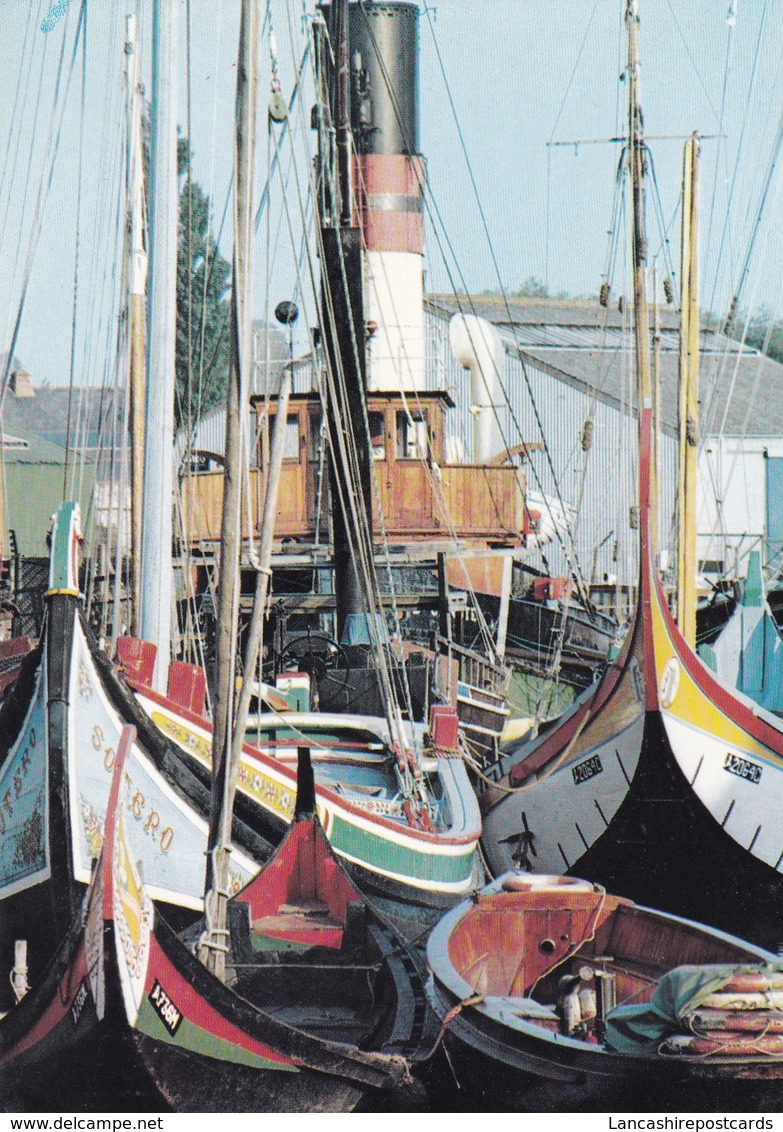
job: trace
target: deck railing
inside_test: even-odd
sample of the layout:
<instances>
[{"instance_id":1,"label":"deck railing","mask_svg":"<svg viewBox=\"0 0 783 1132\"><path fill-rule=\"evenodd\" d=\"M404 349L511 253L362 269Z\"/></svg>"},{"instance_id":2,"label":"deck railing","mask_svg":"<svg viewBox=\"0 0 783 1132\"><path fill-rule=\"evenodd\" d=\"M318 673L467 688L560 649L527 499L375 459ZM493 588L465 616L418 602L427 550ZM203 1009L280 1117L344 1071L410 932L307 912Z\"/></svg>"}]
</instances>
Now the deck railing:
<instances>
[{"instance_id":1,"label":"deck railing","mask_svg":"<svg viewBox=\"0 0 783 1132\"><path fill-rule=\"evenodd\" d=\"M373 462L387 536L392 541L450 538L484 540L495 545L517 545L521 540L525 519L523 491L525 482L518 468L477 465L450 465L434 470L419 461ZM283 461L275 538L315 542L316 512L323 516L320 542L328 539L326 499L318 506L319 483L316 462ZM223 489L223 472L189 473L180 480L184 540L193 546L219 540ZM251 524L254 535L258 535L263 496L263 472L251 468L248 479ZM242 530L248 534L247 503L243 513ZM380 525L375 515L375 533L380 536Z\"/></svg>"}]
</instances>

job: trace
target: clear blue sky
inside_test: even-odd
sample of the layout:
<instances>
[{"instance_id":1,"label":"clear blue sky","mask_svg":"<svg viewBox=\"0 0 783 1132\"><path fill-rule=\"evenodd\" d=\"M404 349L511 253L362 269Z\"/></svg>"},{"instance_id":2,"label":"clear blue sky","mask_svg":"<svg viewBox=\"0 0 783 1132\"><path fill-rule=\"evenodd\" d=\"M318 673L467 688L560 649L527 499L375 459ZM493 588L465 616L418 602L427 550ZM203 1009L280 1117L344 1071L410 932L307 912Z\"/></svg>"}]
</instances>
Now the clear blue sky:
<instances>
[{"instance_id":1,"label":"clear blue sky","mask_svg":"<svg viewBox=\"0 0 783 1132\"><path fill-rule=\"evenodd\" d=\"M431 31L435 33L504 285L512 290L531 274L570 294L595 294L605 265L618 145L551 148L547 142L608 137L622 130L623 98L622 0L439 0L422 18L421 146L428 161L431 196L459 265L451 274L473 290L499 286L436 54ZM734 27L726 23L730 0L641 0L642 95L648 134L686 135L694 130L726 137L704 142L702 230L703 250L702 306L724 306L737 280L783 104L783 7L768 0L737 0ZM77 381L102 381L114 332L121 157L124 12L138 10L145 72L149 71L150 0L89 0L86 83L82 126L81 56L77 59L63 116L62 134L30 281L17 352L39 383L66 384L70 362L80 130L84 130L76 362ZM50 116L60 50L64 41L67 75L80 0L73 0L67 17L46 35L39 30L51 0L0 0L0 352L6 348L16 317L39 186L48 151ZM222 211L231 170L234 68L239 0L191 0L191 98L195 173ZM746 296L779 307L782 228L777 188L783 168L775 181ZM304 48L301 0L274 0L272 12L285 94L290 90L293 56ZM681 141L651 141L664 217L668 224L675 215L680 175ZM274 261L270 269L272 305L291 291L293 280L287 225L277 217L272 222ZM439 290L449 283L432 229L428 237L428 281ZM260 238L256 250L256 308L261 316L266 243ZM265 176L268 147L262 130L258 149L259 183ZM269 45L262 44L262 90L269 90ZM650 244L655 252L659 239L650 208ZM678 225L670 229L676 259ZM184 128L184 66L181 121Z\"/></svg>"}]
</instances>

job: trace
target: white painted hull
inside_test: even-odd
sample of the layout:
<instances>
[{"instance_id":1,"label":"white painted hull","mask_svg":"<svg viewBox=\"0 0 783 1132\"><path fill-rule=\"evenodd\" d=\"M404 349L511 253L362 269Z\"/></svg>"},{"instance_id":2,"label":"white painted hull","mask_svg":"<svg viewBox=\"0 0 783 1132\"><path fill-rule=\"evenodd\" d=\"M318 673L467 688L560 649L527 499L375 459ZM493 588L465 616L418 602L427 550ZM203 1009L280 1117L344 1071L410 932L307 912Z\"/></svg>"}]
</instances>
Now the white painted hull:
<instances>
[{"instance_id":1,"label":"white painted hull","mask_svg":"<svg viewBox=\"0 0 783 1132\"><path fill-rule=\"evenodd\" d=\"M495 876L518 866L514 856L518 843L515 836L523 830L523 813L533 837L529 860L535 871L558 874L574 868L585 853L605 832L626 797L638 765L644 727L644 715L640 712L632 724L604 742L594 745L563 762L552 772L507 796L484 815L483 846L491 870Z\"/></svg>"}]
</instances>

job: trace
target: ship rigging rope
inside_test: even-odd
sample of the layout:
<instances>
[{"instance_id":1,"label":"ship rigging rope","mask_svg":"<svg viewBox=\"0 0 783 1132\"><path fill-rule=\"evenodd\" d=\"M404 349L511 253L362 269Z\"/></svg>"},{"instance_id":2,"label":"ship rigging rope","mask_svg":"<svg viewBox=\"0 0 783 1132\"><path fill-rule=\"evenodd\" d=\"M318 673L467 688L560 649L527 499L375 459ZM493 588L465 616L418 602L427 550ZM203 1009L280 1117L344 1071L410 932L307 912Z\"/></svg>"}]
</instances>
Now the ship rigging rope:
<instances>
[{"instance_id":1,"label":"ship rigging rope","mask_svg":"<svg viewBox=\"0 0 783 1132\"><path fill-rule=\"evenodd\" d=\"M338 451L333 458L341 460L354 487L347 502L338 476L336 478L343 508L349 501L356 538L353 547L354 554L358 559L370 605L376 609L381 608L376 578L372 560L372 533L369 529L369 519L363 507L356 505L361 493L360 478L356 440L349 427L338 430ZM347 422L348 395L345 380L345 373L340 354L336 352L337 372L332 372L332 368L327 362L326 373L332 404L342 407L343 419ZM375 645L376 656L390 706L394 705L395 715L398 710L392 682L387 667L386 656L379 640L376 620L373 616L370 620L371 636ZM324 290L333 340L337 341L337 331L333 301L329 288L325 286ZM345 294L344 299L348 304L348 286L344 261L341 256L341 281ZM358 345L355 339L355 328L351 322L351 344L354 355L358 360ZM348 529L349 539L353 540L353 533ZM330 429L330 443L334 431ZM364 413L367 406L363 403Z\"/></svg>"},{"instance_id":2,"label":"ship rigging rope","mask_svg":"<svg viewBox=\"0 0 783 1132\"><path fill-rule=\"evenodd\" d=\"M52 184L61 139L64 114L75 66L82 29L86 0L82 0L78 23L71 54L71 59L64 90L61 97L62 79L65 59L66 35L63 34L50 116L49 130L46 143L47 153L37 195L25 262L21 282L21 292L16 314L14 326L7 349L4 369L0 383L0 414L3 406L22 320L29 282L42 229L45 210Z\"/></svg>"},{"instance_id":3,"label":"ship rigging rope","mask_svg":"<svg viewBox=\"0 0 783 1132\"><path fill-rule=\"evenodd\" d=\"M216 84L213 88L207 195L207 211L205 223L203 262L202 268L204 281L201 298L198 333L198 378L196 383L195 406L188 422L186 438L180 460L180 467L189 465L203 412L205 387L211 376L228 326L230 311L226 312L219 328L210 359L206 358L206 340L208 297L214 269L219 257L219 245L226 222L234 184L234 174L232 170L224 201L217 233L213 239L215 176L215 154L216 150L218 89ZM204 667L204 641L199 627L200 615L195 592L191 590L188 597L185 630L185 648ZM185 510L182 499L182 484L178 482L175 489L176 520L180 528L186 578L192 565L192 544L184 525ZM214 42L213 66L216 74L223 40L223 1L219 1L217 9L217 24ZM207 583L214 605L216 598L215 582L211 572L207 571ZM193 347L192 342L188 357L188 372L190 376L193 365ZM189 409L193 402L192 395L189 399ZM209 704L210 690L207 686L207 695Z\"/></svg>"},{"instance_id":4,"label":"ship rigging rope","mask_svg":"<svg viewBox=\"0 0 783 1132\"><path fill-rule=\"evenodd\" d=\"M333 454L333 459L341 461L353 488L347 501L340 477L335 478L343 509L352 516L353 530L349 523L347 532L354 561L362 576L370 609L383 610L372 555L372 532L369 528L370 519L363 506L358 506L361 490L356 440L350 428L337 429L338 452ZM406 745L399 706L389 666L389 653L381 646L388 643L388 630L384 619L371 616L368 626L373 644L379 674L384 693L385 712L390 729L404 751ZM327 360L326 379L332 405L342 406L344 420L348 420L347 409L348 400L342 358L336 353L336 373ZM337 339L333 298L327 285L324 292L333 341ZM410 712L410 695L405 667L402 666L403 685L408 707ZM344 262L341 255L341 282L347 296L348 289ZM403 772L406 782L406 793L415 791L413 783L408 781L407 766ZM355 328L351 325L352 348L356 354ZM330 445L334 440L334 430L330 430ZM379 629L383 629L384 641L379 637Z\"/></svg>"},{"instance_id":5,"label":"ship rigging rope","mask_svg":"<svg viewBox=\"0 0 783 1132\"><path fill-rule=\"evenodd\" d=\"M596 0L586 25L585 30L570 77L567 84L549 139L550 144L554 139L555 135L580 63L582 58L589 34L600 0Z\"/></svg>"},{"instance_id":6,"label":"ship rigging rope","mask_svg":"<svg viewBox=\"0 0 783 1132\"><path fill-rule=\"evenodd\" d=\"M462 757L472 772L487 786L504 794L520 794L536 787L546 780L564 764L579 740L585 728L592 719L593 705L586 707L585 712L568 744L551 760L545 763L529 780L516 787L507 784L501 781L488 777L481 768L477 756L471 753L471 741L463 736ZM530 740L523 737L519 748L526 747ZM508 762L517 757L512 753L504 758ZM532 752L528 752L525 758L529 757Z\"/></svg>"},{"instance_id":7,"label":"ship rigging rope","mask_svg":"<svg viewBox=\"0 0 783 1132\"><path fill-rule=\"evenodd\" d=\"M721 535L725 540L730 532L726 531L722 502L722 498L733 477L742 452L742 445L747 434L751 416L755 410L762 377L768 364L767 352L775 325L769 323L762 346L757 356L754 378L750 397L746 400L745 415L740 434L735 445L727 473L721 470L721 482L717 483L715 479L716 468L711 461L708 465L710 478L715 490L715 497L719 504L716 508L715 521L711 532L712 536ZM746 340L751 316L750 312L746 318L739 349L736 356L729 394L719 436L718 452L720 452L725 435L725 415L728 411L729 400L733 393ZM745 514L751 513L750 499L746 499ZM747 492L747 479L744 486ZM740 542L745 541L743 535Z\"/></svg>"},{"instance_id":8,"label":"ship rigging rope","mask_svg":"<svg viewBox=\"0 0 783 1132\"><path fill-rule=\"evenodd\" d=\"M430 217L435 237L453 292L457 294L454 272L444 251L443 240L446 242L464 290L467 294L467 287L435 196L430 187L428 193L424 193L424 180L418 168L414 167L414 172L419 181L425 208ZM495 267L499 277L499 271L468 155L445 72L429 11L427 10L428 21L463 150ZM399 130L406 136L406 129L394 88L385 66L366 12L360 5L368 34L375 48L383 73L388 95L393 106ZM580 592L584 594L584 585L578 562L572 564L570 553L562 539L559 527L551 513L547 495L544 491L537 469L532 463L530 467L553 523L556 538L575 578ZM563 501L527 372L522 352L517 347L517 355L532 404L538 427L543 439L543 447L548 459L559 502L564 513L568 513ZM522 439L522 431L503 381L498 382L510 416L518 436ZM505 436L505 430L499 416L497 405L493 402L492 407L494 419L506 451L510 446ZM517 480L520 491L524 490L517 471ZM470 304L471 310L475 314L475 307L471 299ZM411 139L407 139L408 148L412 150ZM459 310L463 310L461 301L458 296ZM507 309L509 304L503 291Z\"/></svg>"},{"instance_id":9,"label":"ship rigging rope","mask_svg":"<svg viewBox=\"0 0 783 1132\"><path fill-rule=\"evenodd\" d=\"M734 195L737 186L741 159L743 154L745 135L751 116L751 105L765 24L768 12L769 0L765 0L759 23L741 128L730 186L723 226L721 232L712 292L710 299L709 309L714 309L719 273L719 268L722 261L728 234L728 229ZM729 54L727 50L727 67L728 69Z\"/></svg>"},{"instance_id":10,"label":"ship rigging rope","mask_svg":"<svg viewBox=\"0 0 783 1132\"><path fill-rule=\"evenodd\" d=\"M707 465L707 471L716 503L715 519L711 533L713 537L727 538L722 501L728 485L732 480L741 454L741 447L749 426L751 414L754 409L761 379L765 367L774 324L770 320L760 350L748 353L746 345L756 305L760 278L756 276L749 305L744 317L742 330L733 353L733 370L723 406L723 412L718 433L718 451L722 450L729 413L743 357L757 356L756 370L751 395L746 404L743 425L727 472L720 471L721 483L716 480L717 469L711 460ZM760 199L749 239L740 279L730 306L724 333L734 316L749 270L750 262L756 243L761 221L769 196L769 190L783 140L783 116L781 116ZM711 426L718 409L718 391L723 388L730 355L726 348L714 370L714 381L711 400L711 411L706 415L706 423L702 431L712 431ZM781 180L778 176L772 198L773 210L777 205L781 191ZM763 236L761 257L763 261L770 238L770 229L766 228Z\"/></svg>"},{"instance_id":11,"label":"ship rigging rope","mask_svg":"<svg viewBox=\"0 0 783 1132\"><path fill-rule=\"evenodd\" d=\"M437 217L455 263L459 269L453 247L447 235L437 203L434 199L434 194L430 193L424 195L425 205L433 221L433 228L443 260L450 278L452 289L456 292L453 274L444 251L440 232L432 214L432 208L430 204L430 198L432 198ZM456 540L456 534L441 487L436 483L437 477L432 474L437 471L428 442L428 461L422 460L426 467L434 494L439 502L440 509L446 517L452 537ZM464 561L461 561L467 589L471 596L472 602L478 618L481 632L489 655L496 655L496 647L488 629L467 572ZM569 563L569 569L574 575L584 599L586 595L579 571L577 561L576 568L571 564L569 552L562 540L558 524L553 520L554 534L560 544L566 559ZM387 91L392 102L400 129L405 133L405 125L402 118L393 86L390 81L388 74L381 60ZM505 430L499 416L497 405L493 402L492 407L493 415L504 446L508 451L509 445L505 435ZM499 384L514 424L520 438L522 434L506 389L501 380ZM550 510L549 499L544 491L536 467L531 465L531 469L542 494L545 507ZM518 359L522 368L524 377L527 383L534 409L536 411L535 401L533 397L523 359L521 354ZM362 9L367 26L367 32L374 44L374 34L366 15ZM420 187L423 193L424 186L421 182L421 175L416 168L415 173L420 182ZM403 400L410 419L410 412L403 392ZM519 481L519 473L517 470L516 475L519 488L522 490L522 485ZM565 513L565 505L560 497L560 505ZM558 493L557 482L556 476L553 475ZM466 291L465 282L460 272L463 284ZM380 56L376 44L376 53ZM470 172L472 178L472 171L468 162ZM547 448L545 440L543 448ZM458 551L458 557L463 558ZM589 600L584 603L589 606ZM541 430L540 420L539 429Z\"/></svg>"},{"instance_id":12,"label":"ship rigging rope","mask_svg":"<svg viewBox=\"0 0 783 1132\"><path fill-rule=\"evenodd\" d=\"M713 104L710 94L695 60L671 2L671 0L666 0L671 17L681 41L685 52L698 81L708 105L717 122L720 122L720 117Z\"/></svg>"},{"instance_id":13,"label":"ship rigging rope","mask_svg":"<svg viewBox=\"0 0 783 1132\"><path fill-rule=\"evenodd\" d=\"M545 285L548 289L549 279L551 212L551 146L579 66L598 5L599 0L596 0L585 29L579 50L569 79L550 135L546 153L547 157L547 177L546 206L544 278Z\"/></svg>"},{"instance_id":14,"label":"ship rigging rope","mask_svg":"<svg viewBox=\"0 0 783 1132\"><path fill-rule=\"evenodd\" d=\"M740 162L742 157L746 130L751 114L751 104L756 77L761 45L768 8L768 0L765 1L760 18L739 141L735 158L724 222L721 234L710 302L710 310L714 309L715 297L726 244L732 204L739 177ZM703 432L711 431L712 422L719 408L719 396L728 362L728 352L724 351L714 362L709 379L702 382L705 389L701 399L707 408L703 415ZM731 24L729 27L721 110L721 120L725 105L727 81L733 37ZM716 527L720 527L724 537L726 533L720 490L715 490L715 497L718 502L716 509ZM724 409L721 437L734 387L739 361L738 357ZM738 351L742 354L748 322ZM710 216L710 236L715 200L713 195L713 209ZM713 471L711 467L709 474L712 479ZM729 307L729 317L733 314Z\"/></svg>"},{"instance_id":15,"label":"ship rigging rope","mask_svg":"<svg viewBox=\"0 0 783 1132\"><path fill-rule=\"evenodd\" d=\"M214 218L215 155L216 151L218 89L216 84L212 92L212 121L210 139L208 194L203 271L204 275L199 332L199 367L197 387L197 400L193 430L202 414L205 378L209 378L228 323L228 315L224 319L209 368L205 371L205 358L208 290L215 264L218 258L219 245L226 219L234 180L233 169L231 175L217 236L212 245L212 225ZM217 72L218 62L222 44L223 16L223 4L221 0L218 6L217 32L215 40L214 66ZM189 358L189 369L193 359Z\"/></svg>"},{"instance_id":16,"label":"ship rigging rope","mask_svg":"<svg viewBox=\"0 0 783 1132\"><path fill-rule=\"evenodd\" d=\"M644 153L647 159L652 187L652 195L655 218L658 224L660 241L659 249L653 256L654 263L662 253L664 269L673 289L673 305L679 309L679 293L677 285L677 274L671 256L671 250L669 232L679 212L679 199L670 220L666 223L654 160L649 146L644 143Z\"/></svg>"},{"instance_id":17,"label":"ship rigging rope","mask_svg":"<svg viewBox=\"0 0 783 1132\"><path fill-rule=\"evenodd\" d=\"M356 505L358 490L358 464L354 438L345 434L347 430L341 430L337 440L340 452L333 455L341 460L356 488L351 494L350 501L344 498L342 487L338 479L337 488L341 495L344 510L351 513L353 520L353 528L349 527L347 532L355 562L360 565L365 587L371 605L380 608L380 596L377 589L372 562L372 532L367 530L368 518ZM347 398L344 371L338 354L337 359L337 373L332 372L332 367L327 364L326 379L332 403L345 405ZM386 693L390 704L396 702L393 692L393 685L386 669L386 656L377 639L378 623L373 619L370 627L373 639L376 643L376 651L382 683L386 685ZM333 336L337 339L332 296L326 287L324 295ZM352 326L352 347L358 359L358 349ZM342 282L347 294L347 282L342 261ZM390 717L388 723L393 725Z\"/></svg>"},{"instance_id":18,"label":"ship rigging rope","mask_svg":"<svg viewBox=\"0 0 783 1132\"><path fill-rule=\"evenodd\" d=\"M548 977L565 963L574 957L587 944L594 940L598 926L599 919L607 898L607 891L605 887L597 882L593 882L593 890L600 895L593 914L592 926L587 926L581 939L577 942L572 942L563 956L556 962L542 971L533 983L528 992L531 997L539 983L544 977Z\"/></svg>"},{"instance_id":19,"label":"ship rigging rope","mask_svg":"<svg viewBox=\"0 0 783 1132\"><path fill-rule=\"evenodd\" d=\"M34 128L28 130L26 134L23 113L18 126L19 131L13 160L14 170L21 169L20 148L22 136L28 136L30 140L27 157L18 222L16 226L16 243L13 253L5 252L5 258L14 265L12 277L13 289L19 284L19 272L22 265L21 249L29 203L31 199L30 183L36 147L36 132ZM41 105L46 65L48 38L41 56L34 110L32 120L35 124L41 116ZM9 182L8 199L5 203L2 233L0 235L0 250L5 247L6 226L8 219L14 213L14 179ZM44 149L48 152L51 142L51 133ZM12 308L9 307L9 329Z\"/></svg>"},{"instance_id":20,"label":"ship rigging rope","mask_svg":"<svg viewBox=\"0 0 783 1132\"><path fill-rule=\"evenodd\" d=\"M66 498L68 475L71 452L71 423L74 386L79 282L79 262L82 210L82 182L84 158L84 130L86 102L87 43L88 39L87 8L85 3L82 33L82 62L76 193L76 217L71 334L64 463L62 499Z\"/></svg>"},{"instance_id":21,"label":"ship rigging rope","mask_svg":"<svg viewBox=\"0 0 783 1132\"><path fill-rule=\"evenodd\" d=\"M517 341L507 293L504 287L499 265L468 153L464 137L429 10L426 9L427 20L443 80L488 246L497 278L525 384L529 397L558 501L564 513L568 513L561 494L559 482L528 372L523 351ZM563 541L554 519L551 515L556 536L587 608L589 604L577 552L571 539L570 551ZM445 238L455 262L466 296L468 290L434 196L430 193ZM522 438L522 430L515 411L503 383L499 382L510 417L518 435ZM531 462L530 467L547 506L546 495L535 467ZM444 261L452 289L456 293L452 272L444 255ZM434 225L439 246L442 250L440 238ZM471 310L474 305L469 295ZM459 305L462 311L461 299Z\"/></svg>"},{"instance_id":22,"label":"ship rigging rope","mask_svg":"<svg viewBox=\"0 0 783 1132\"><path fill-rule=\"evenodd\" d=\"M346 514L352 514L353 530L349 524L348 537L354 559L364 579L365 591L370 597L377 588L377 582L373 586L374 572L372 556L372 530L367 531L368 517L358 515L356 492L352 492L349 500L343 498L341 502ZM393 681L388 666L388 655L377 638L378 630L377 618L372 618L369 625L375 646L379 677L384 693L383 699L390 731L404 745L404 733ZM326 378L332 397L342 393L341 402L345 403L345 376L338 357L337 373L332 373L332 367L327 365ZM346 451L344 430L340 430L338 445L342 450L334 456L341 459L345 468L352 476L355 485L358 481L354 451ZM292 164L294 168L294 181L301 219L304 227L306 210L303 206L295 153L292 145ZM305 243L310 281L315 294L316 274L309 245ZM333 298L326 289L325 297L328 316L335 334ZM297 107L303 135L307 136L300 99ZM293 49L293 33L290 10L288 10L288 31ZM406 790L414 791L413 783L408 781L406 768ZM313 199L316 195L316 188L310 181ZM343 286L348 286L342 268ZM351 347L357 352L357 345L354 339ZM317 238L320 245L320 228L317 228ZM313 177L312 165L308 176ZM338 483L338 490L342 492L342 485ZM323 258L323 248L318 248Z\"/></svg>"},{"instance_id":23,"label":"ship rigging rope","mask_svg":"<svg viewBox=\"0 0 783 1132\"><path fill-rule=\"evenodd\" d=\"M85 536L94 558L97 552L94 540L100 509L105 515L105 534L104 563L107 573L112 554L112 516L115 496L117 457L119 452L121 494L124 468L127 477L128 441L123 424L128 416L120 414L120 390L123 385L127 331L125 311L129 286L129 264L125 243L129 236L124 208L125 196L121 190L127 170L126 130L114 130L112 114L105 115L101 152L108 152L113 138L118 148L116 161L110 163L116 179L106 178L103 197L95 211L99 253L93 256L91 291L86 305L91 317L96 318L95 331L83 336L83 373L93 370L92 352L102 359L103 372L98 405L92 395L97 389L80 387L74 432L79 459L72 466L68 493L70 498L84 499L89 450L93 451L91 466L95 472L83 524ZM108 583L105 579L103 590L103 632L108 626ZM119 564L123 545L121 511L119 507L116 560ZM114 204L114 224L105 224L100 221L113 200ZM90 575L86 604L89 611L94 597L93 579ZM108 450L110 467L108 479L101 470ZM115 567L115 602L119 595L118 583L120 568ZM103 91L112 89L109 72L102 86ZM94 497L99 485L105 496L100 501ZM115 608L114 621L119 621L119 610ZM105 344L95 348L105 334ZM107 61L107 70L111 72L111 57Z\"/></svg>"},{"instance_id":24,"label":"ship rigging rope","mask_svg":"<svg viewBox=\"0 0 783 1132\"><path fill-rule=\"evenodd\" d=\"M79 392L76 433L80 458L72 464L69 497L83 500L85 493L85 480L89 449L93 449L92 466L94 471L87 511L83 521L85 535L91 545L98 516L98 505L94 497L100 481L107 492L106 502L105 561L107 571L111 556L111 520L117 450L124 450L128 439L118 424L119 390L122 377L120 370L124 332L125 270L118 270L118 264L124 264L123 250L125 229L122 192L117 191L109 196L115 203L113 224L100 225L100 235L106 242L106 252L93 260L95 272L102 262L102 279L93 278L93 301L87 305L90 312L99 311L94 332L84 336L83 372L88 373L92 369L91 350L105 336L105 343L97 352L102 361L103 371L97 414L91 388L81 388ZM116 140L118 147L117 160L113 164L118 179L117 190L123 179L125 149L122 131L116 131ZM108 484L98 474L106 457L107 447L110 455L110 470ZM113 375L113 391L107 407L108 393ZM109 239L114 236L114 250L109 250ZM108 599L107 588L104 584L104 604ZM95 214L101 217L105 210L101 207ZM108 152L108 140L101 150ZM97 431L97 444L91 439Z\"/></svg>"},{"instance_id":25,"label":"ship rigging rope","mask_svg":"<svg viewBox=\"0 0 783 1132\"><path fill-rule=\"evenodd\" d=\"M712 235L717 197L717 189L719 169L722 161L726 180L728 182L728 171L724 141L724 119L728 86L728 81L733 43L733 22L728 20L728 30L722 80L720 111L718 117L718 134L716 147L714 171L712 181L713 190L711 198L705 249L709 250L712 245ZM720 257L716 264L711 303L714 303L715 295L720 266Z\"/></svg>"},{"instance_id":26,"label":"ship rigging rope","mask_svg":"<svg viewBox=\"0 0 783 1132\"><path fill-rule=\"evenodd\" d=\"M180 460L180 466L190 465L197 428L203 414L205 381L211 376L228 324L230 314L227 310L219 329L209 364L205 361L207 318L207 304L209 289L230 202L234 181L233 169L229 180L218 232L213 242L215 159L217 132L217 85L213 85L203 260L203 280L198 329L198 374L195 397L193 393L193 378L194 346L192 328L192 251L189 252L188 295L187 414L183 413L179 388L175 390L181 418L186 423L186 438ZM200 614L194 589L188 587L183 630L185 652L204 668L205 658L203 636L199 629ZM191 541L185 528L181 481L177 480L174 491L175 521L179 529L184 578L189 578L193 562ZM223 1L218 0L214 38L213 73L217 73L223 38ZM188 194L188 242L192 245L191 130L188 124L187 182ZM191 69L190 4L188 0L186 16L187 38L187 110L189 123L191 110L190 73ZM214 580L208 570L207 581L214 605L215 597ZM211 707L209 682L206 690L208 711Z\"/></svg>"},{"instance_id":27,"label":"ship rigging rope","mask_svg":"<svg viewBox=\"0 0 783 1132\"><path fill-rule=\"evenodd\" d=\"M3 217L0 233L0 253L4 247L6 227L11 210L11 199L13 187L13 175L17 169L21 142L25 132L23 128L24 112L30 103L29 96L35 52L35 34L30 38L30 31L40 25L41 9L43 0L39 0L38 13L34 15L33 4L28 6L25 34L20 59L20 78L17 83L9 125L0 177L0 199L3 203L2 211ZM49 39L48 35L44 41L41 77ZM41 81L40 78L34 121L37 116L38 103L40 99ZM4 200L7 174L10 178L8 185L8 201ZM25 67L28 41L30 45L30 53ZM14 154L11 158L12 139L15 139ZM29 151L32 158L32 144Z\"/></svg>"},{"instance_id":28,"label":"ship rigging rope","mask_svg":"<svg viewBox=\"0 0 783 1132\"><path fill-rule=\"evenodd\" d=\"M485 650L489 656L498 659L497 649L476 596L464 555L459 545L456 527L443 488L439 470L432 450L430 432L428 428L426 439L426 451L416 453L437 505L437 509L445 522L447 532L454 545L454 554L462 568L464 585L470 595ZM373 485L382 531L382 536L395 620L398 616L385 525L377 483L377 477L373 475ZM401 402L409 424L414 423L408 401L409 397L414 401L418 411L424 419L428 419L421 401L418 388L406 391L401 380L400 391ZM393 315L399 324L395 299L385 262L382 258L380 264L385 283L385 294L390 299ZM404 340L401 344L404 360L410 371L410 362ZM362 189L367 195L367 188L359 167ZM367 442L370 443L369 424L367 419Z\"/></svg>"},{"instance_id":29,"label":"ship rigging rope","mask_svg":"<svg viewBox=\"0 0 783 1132\"><path fill-rule=\"evenodd\" d=\"M271 574L267 566L259 570L261 565L254 557L251 544L250 560L258 571L253 607L244 658L243 677L240 706L245 698L245 681L257 667L259 681L262 677L263 662L260 651L266 603L271 596L268 580ZM268 202L272 176L279 167L279 144L286 131L279 130L269 114L267 134L267 177L265 197ZM293 293L294 304L299 300L306 247L306 223L309 216L312 195L309 187L304 212L299 256L296 262L296 281ZM270 210L266 205L267 225L264 308L268 324L270 255L271 251ZM285 176L281 173L281 190L290 241L292 248L296 241L288 203L288 171ZM271 96L279 94L280 88L275 51L272 44L273 32L270 18L270 52L272 59ZM294 358L292 350L286 367L289 371L289 389L293 383ZM269 336L267 332L265 343L266 356L265 379L269 372ZM288 427L281 413L278 400L278 413L276 429ZM265 381L266 411L263 424L266 428L269 393L268 379ZM262 425L259 413L259 426L255 433L254 444L257 451ZM266 493L269 489L267 484L262 510L266 515ZM246 468L249 498L249 459ZM252 528L252 518L248 507L248 525ZM277 233L278 239L282 231L282 220ZM271 157L273 140L275 148L274 157ZM256 222L261 218L257 212Z\"/></svg>"},{"instance_id":30,"label":"ship rigging rope","mask_svg":"<svg viewBox=\"0 0 783 1132\"><path fill-rule=\"evenodd\" d=\"M781 115L765 179L743 262L740 278L731 301L724 328L726 334L734 319L749 271L761 222L768 199L770 187L783 141L783 115ZM719 433L721 441L725 435L729 410L737 379L739 367L745 348L756 303L759 280L757 276L752 294L752 300L746 313L738 348L735 352L735 363L729 390L724 404ZM773 326L770 322L762 345L757 369L764 367L763 357L767 355ZM746 408L746 416L742 436L746 434L751 409L758 384L757 373L753 398ZM778 176L773 195L773 209L777 204L781 189L781 180ZM728 361L728 355L726 351L721 358L719 377L723 377ZM739 456L739 447L735 452L730 471L726 483L730 481ZM766 229L762 245L762 261L766 251L769 239L769 228ZM717 399L713 397L714 412L717 408Z\"/></svg>"},{"instance_id":31,"label":"ship rigging rope","mask_svg":"<svg viewBox=\"0 0 783 1132\"><path fill-rule=\"evenodd\" d=\"M607 288L607 301L601 317L601 328L600 344L596 363L597 375L593 383L586 416L586 422L594 423L596 409L613 361L610 354L602 373L602 359L607 358L607 342L609 313L608 298L612 285L616 268L616 258L619 245L619 235L617 221L625 191L624 161L625 149L624 147L616 171L604 280ZM577 538L590 457L593 447L592 443L584 453L584 458L579 474L575 519L571 531L573 541ZM566 619L562 620L559 648L562 649L562 641L565 635Z\"/></svg>"}]
</instances>

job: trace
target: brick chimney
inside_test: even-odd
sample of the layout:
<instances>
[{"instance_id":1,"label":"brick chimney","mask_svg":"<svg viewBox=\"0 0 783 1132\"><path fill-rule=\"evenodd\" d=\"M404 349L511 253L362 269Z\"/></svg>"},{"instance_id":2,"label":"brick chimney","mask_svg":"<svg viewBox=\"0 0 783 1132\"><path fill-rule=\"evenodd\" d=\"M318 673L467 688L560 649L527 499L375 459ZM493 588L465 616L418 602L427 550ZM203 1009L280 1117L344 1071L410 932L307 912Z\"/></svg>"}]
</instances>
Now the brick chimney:
<instances>
[{"instance_id":1,"label":"brick chimney","mask_svg":"<svg viewBox=\"0 0 783 1132\"><path fill-rule=\"evenodd\" d=\"M26 398L31 398L36 396L29 372L22 369L18 369L10 375L10 389L18 399Z\"/></svg>"}]
</instances>

